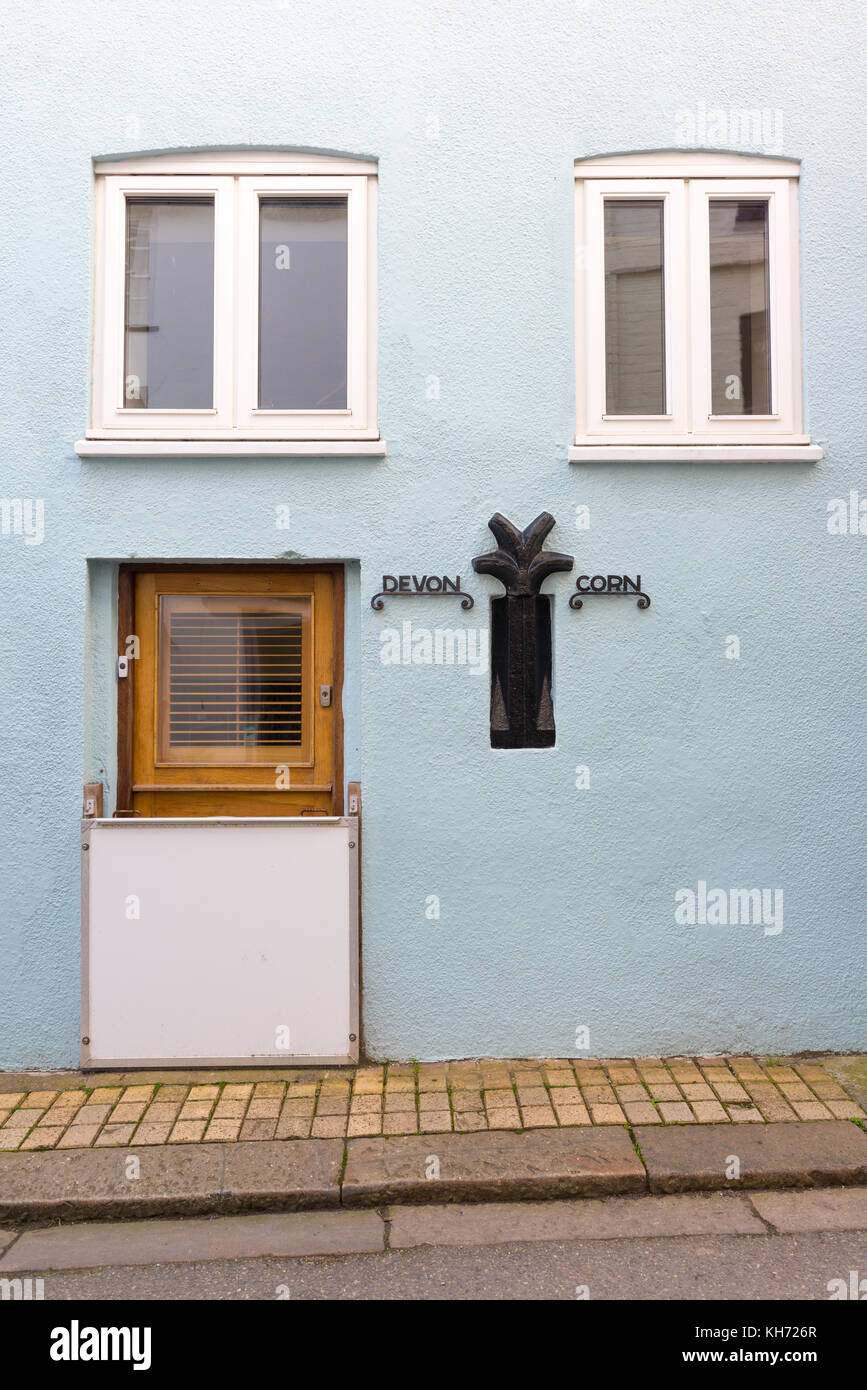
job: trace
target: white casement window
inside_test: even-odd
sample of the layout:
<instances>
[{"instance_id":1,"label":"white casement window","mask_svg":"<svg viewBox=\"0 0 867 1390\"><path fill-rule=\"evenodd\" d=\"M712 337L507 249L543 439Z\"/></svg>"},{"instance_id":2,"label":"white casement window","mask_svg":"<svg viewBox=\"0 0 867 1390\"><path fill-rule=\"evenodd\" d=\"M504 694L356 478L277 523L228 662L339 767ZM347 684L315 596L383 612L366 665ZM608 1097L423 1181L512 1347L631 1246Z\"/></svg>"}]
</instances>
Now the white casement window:
<instances>
[{"instance_id":1,"label":"white casement window","mask_svg":"<svg viewBox=\"0 0 867 1390\"><path fill-rule=\"evenodd\" d=\"M376 165L368 162L321 156L244 152L144 158L96 165L97 215L96 280L91 424L78 452L264 452L384 452L378 434L376 388Z\"/></svg>"},{"instance_id":2,"label":"white casement window","mask_svg":"<svg viewBox=\"0 0 867 1390\"><path fill-rule=\"evenodd\" d=\"M798 218L798 165L790 161L735 155L659 154L590 159L576 164L576 364L577 430L570 459L685 458L811 459L822 457L802 426Z\"/></svg>"}]
</instances>

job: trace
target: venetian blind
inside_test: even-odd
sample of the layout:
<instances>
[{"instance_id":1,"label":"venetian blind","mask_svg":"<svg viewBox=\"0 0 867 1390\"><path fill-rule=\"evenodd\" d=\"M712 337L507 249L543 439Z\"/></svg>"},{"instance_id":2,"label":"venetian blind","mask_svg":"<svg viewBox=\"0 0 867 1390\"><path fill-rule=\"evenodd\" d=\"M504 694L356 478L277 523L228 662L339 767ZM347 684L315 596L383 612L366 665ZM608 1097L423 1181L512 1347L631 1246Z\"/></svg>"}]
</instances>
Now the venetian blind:
<instances>
[{"instance_id":1,"label":"venetian blind","mask_svg":"<svg viewBox=\"0 0 867 1390\"><path fill-rule=\"evenodd\" d=\"M168 692L170 746L300 745L302 741L303 657L303 613L174 611L169 615L170 661Z\"/></svg>"}]
</instances>

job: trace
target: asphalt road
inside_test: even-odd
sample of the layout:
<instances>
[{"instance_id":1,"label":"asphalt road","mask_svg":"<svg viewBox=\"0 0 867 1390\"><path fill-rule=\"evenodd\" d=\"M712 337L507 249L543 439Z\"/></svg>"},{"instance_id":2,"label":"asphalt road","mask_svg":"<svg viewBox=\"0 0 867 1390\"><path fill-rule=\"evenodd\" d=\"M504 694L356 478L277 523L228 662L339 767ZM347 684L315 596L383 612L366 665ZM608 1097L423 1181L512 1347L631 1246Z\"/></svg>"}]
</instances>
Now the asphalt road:
<instances>
[{"instance_id":1,"label":"asphalt road","mask_svg":"<svg viewBox=\"0 0 867 1390\"><path fill-rule=\"evenodd\" d=\"M671 1300L829 1300L828 1282L857 1269L867 1276L867 1232L848 1231L785 1235L724 1235L603 1240L537 1241L479 1246L424 1247L358 1255L238 1259L131 1267L122 1265L45 1275L45 1299L176 1300L577 1300L576 1290L586 1288L590 1299Z\"/></svg>"}]
</instances>

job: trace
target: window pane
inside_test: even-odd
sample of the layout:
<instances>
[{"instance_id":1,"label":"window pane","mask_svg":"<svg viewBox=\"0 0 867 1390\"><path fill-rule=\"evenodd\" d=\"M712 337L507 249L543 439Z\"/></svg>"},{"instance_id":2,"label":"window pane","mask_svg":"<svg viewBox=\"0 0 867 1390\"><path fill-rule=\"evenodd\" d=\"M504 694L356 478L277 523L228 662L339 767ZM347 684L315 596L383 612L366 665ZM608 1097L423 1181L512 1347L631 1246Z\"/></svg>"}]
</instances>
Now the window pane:
<instances>
[{"instance_id":1,"label":"window pane","mask_svg":"<svg viewBox=\"0 0 867 1390\"><path fill-rule=\"evenodd\" d=\"M609 199L604 205L605 273L606 415L660 415L666 413L663 231L664 205L662 199Z\"/></svg>"},{"instance_id":2,"label":"window pane","mask_svg":"<svg viewBox=\"0 0 867 1390\"><path fill-rule=\"evenodd\" d=\"M125 408L174 409L208 409L213 407L214 307L214 200L130 199L127 204L124 395Z\"/></svg>"},{"instance_id":3,"label":"window pane","mask_svg":"<svg viewBox=\"0 0 867 1390\"><path fill-rule=\"evenodd\" d=\"M709 208L712 387L712 414L717 415L763 415L771 412L770 385L768 201L711 199Z\"/></svg>"},{"instance_id":4,"label":"window pane","mask_svg":"<svg viewBox=\"0 0 867 1390\"><path fill-rule=\"evenodd\" d=\"M346 409L347 398L347 200L263 199L260 203L260 290L259 407L265 409L324 410Z\"/></svg>"},{"instance_id":5,"label":"window pane","mask_svg":"<svg viewBox=\"0 0 867 1390\"><path fill-rule=\"evenodd\" d=\"M310 605L308 598L220 598L165 596L161 597L160 662L160 745L165 761L216 762L267 762L273 748L304 753L310 711L305 708L305 691L308 686Z\"/></svg>"}]
</instances>

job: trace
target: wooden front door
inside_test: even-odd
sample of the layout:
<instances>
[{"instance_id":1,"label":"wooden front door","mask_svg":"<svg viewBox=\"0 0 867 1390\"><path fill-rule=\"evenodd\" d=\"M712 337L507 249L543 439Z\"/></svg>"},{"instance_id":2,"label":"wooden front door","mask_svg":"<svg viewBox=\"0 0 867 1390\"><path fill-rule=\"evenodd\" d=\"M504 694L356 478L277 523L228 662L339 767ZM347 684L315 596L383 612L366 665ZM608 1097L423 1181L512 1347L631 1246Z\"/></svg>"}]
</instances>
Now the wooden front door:
<instances>
[{"instance_id":1,"label":"wooden front door","mask_svg":"<svg viewBox=\"0 0 867 1390\"><path fill-rule=\"evenodd\" d=\"M121 692L119 727L119 808L148 817L341 815L342 809L341 643L343 591L342 570L335 567L319 569L163 569L128 572L121 581L119 652L130 652L128 688ZM139 642L128 643L130 631Z\"/></svg>"}]
</instances>

